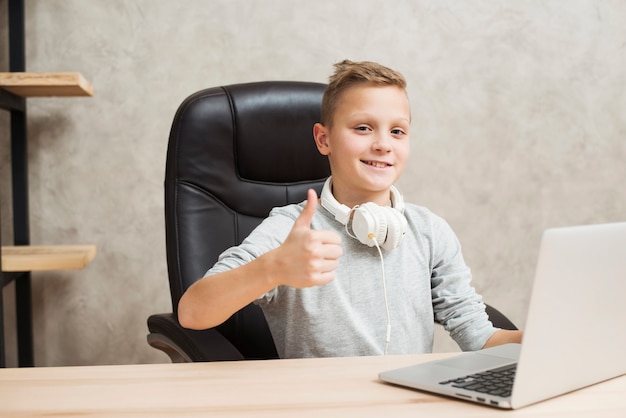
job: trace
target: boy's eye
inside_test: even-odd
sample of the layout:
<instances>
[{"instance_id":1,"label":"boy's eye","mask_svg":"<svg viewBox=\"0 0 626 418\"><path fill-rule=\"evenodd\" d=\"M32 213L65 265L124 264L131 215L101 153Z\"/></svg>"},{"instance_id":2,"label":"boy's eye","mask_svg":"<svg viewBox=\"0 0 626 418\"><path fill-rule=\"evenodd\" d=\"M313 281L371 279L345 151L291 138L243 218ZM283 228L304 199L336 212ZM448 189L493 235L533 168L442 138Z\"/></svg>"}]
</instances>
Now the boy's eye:
<instances>
[{"instance_id":1,"label":"boy's eye","mask_svg":"<svg viewBox=\"0 0 626 418\"><path fill-rule=\"evenodd\" d=\"M390 132L395 135L400 135L404 134L404 131L400 129L394 129Z\"/></svg>"},{"instance_id":2,"label":"boy's eye","mask_svg":"<svg viewBox=\"0 0 626 418\"><path fill-rule=\"evenodd\" d=\"M359 131L363 131L364 132L368 130L369 128L366 126L357 126L355 129Z\"/></svg>"}]
</instances>

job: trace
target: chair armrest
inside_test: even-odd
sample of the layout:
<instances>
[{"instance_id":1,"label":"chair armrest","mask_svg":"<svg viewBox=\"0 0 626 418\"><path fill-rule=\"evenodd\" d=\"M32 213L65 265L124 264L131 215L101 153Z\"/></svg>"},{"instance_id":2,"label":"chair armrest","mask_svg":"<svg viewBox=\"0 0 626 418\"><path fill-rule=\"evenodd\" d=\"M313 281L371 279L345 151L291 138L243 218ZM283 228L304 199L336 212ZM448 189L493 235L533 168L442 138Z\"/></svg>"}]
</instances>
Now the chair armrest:
<instances>
[{"instance_id":1,"label":"chair armrest","mask_svg":"<svg viewBox=\"0 0 626 418\"><path fill-rule=\"evenodd\" d=\"M172 313L150 315L147 322L150 333L147 337L148 343L153 347L165 352L173 362L190 362L213 361L242 360L244 358L241 354L219 331L212 329L198 331L182 328Z\"/></svg>"},{"instance_id":2,"label":"chair armrest","mask_svg":"<svg viewBox=\"0 0 626 418\"><path fill-rule=\"evenodd\" d=\"M505 315L495 308L487 304L486 305L486 312L490 320L495 327L507 330L518 330L514 323L508 319Z\"/></svg>"}]
</instances>

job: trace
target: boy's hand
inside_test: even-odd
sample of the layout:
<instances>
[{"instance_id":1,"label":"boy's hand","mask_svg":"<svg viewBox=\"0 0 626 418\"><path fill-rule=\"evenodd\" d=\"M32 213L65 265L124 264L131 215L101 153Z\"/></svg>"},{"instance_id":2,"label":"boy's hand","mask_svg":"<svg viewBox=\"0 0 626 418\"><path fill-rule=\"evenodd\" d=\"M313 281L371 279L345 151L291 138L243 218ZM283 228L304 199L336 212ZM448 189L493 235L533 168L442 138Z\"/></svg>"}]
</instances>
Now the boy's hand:
<instances>
[{"instance_id":1,"label":"boy's hand","mask_svg":"<svg viewBox=\"0 0 626 418\"><path fill-rule=\"evenodd\" d=\"M309 190L306 205L283 244L240 267L205 277L191 285L182 296L178 306L178 320L184 327L194 329L207 329L221 324L235 312L270 290L280 285L302 288L326 284L334 279L334 271L338 265L338 259L342 254L341 237L333 231L311 230L311 222L317 207L317 196L314 190Z\"/></svg>"},{"instance_id":2,"label":"boy's hand","mask_svg":"<svg viewBox=\"0 0 626 418\"><path fill-rule=\"evenodd\" d=\"M334 271L338 265L338 258L342 255L341 238L336 232L324 230L311 230L310 225L318 204L317 196L314 190L310 189L307 196L307 202L302 212L294 224L290 233L285 241L278 249L278 260L280 264L281 280L282 284L297 288L301 288L327 284L335 278Z\"/></svg>"}]
</instances>

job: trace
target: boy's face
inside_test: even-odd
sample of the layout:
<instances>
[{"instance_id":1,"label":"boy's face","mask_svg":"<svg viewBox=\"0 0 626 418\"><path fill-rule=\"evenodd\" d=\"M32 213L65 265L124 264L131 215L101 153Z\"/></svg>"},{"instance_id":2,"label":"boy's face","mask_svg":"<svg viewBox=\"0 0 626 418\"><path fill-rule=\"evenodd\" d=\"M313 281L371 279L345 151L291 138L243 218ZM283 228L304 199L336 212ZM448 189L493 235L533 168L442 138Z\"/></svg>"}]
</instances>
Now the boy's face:
<instances>
[{"instance_id":1,"label":"boy's face","mask_svg":"<svg viewBox=\"0 0 626 418\"><path fill-rule=\"evenodd\" d=\"M381 86L364 85L353 87L345 91L339 99L330 128L317 123L314 128L314 135L319 152L329 157L333 180L333 194L338 201L350 207L369 201L384 205L389 204L389 188L402 174L410 152L409 130L410 126L410 110L407 95L403 89L393 86Z\"/></svg>"}]
</instances>

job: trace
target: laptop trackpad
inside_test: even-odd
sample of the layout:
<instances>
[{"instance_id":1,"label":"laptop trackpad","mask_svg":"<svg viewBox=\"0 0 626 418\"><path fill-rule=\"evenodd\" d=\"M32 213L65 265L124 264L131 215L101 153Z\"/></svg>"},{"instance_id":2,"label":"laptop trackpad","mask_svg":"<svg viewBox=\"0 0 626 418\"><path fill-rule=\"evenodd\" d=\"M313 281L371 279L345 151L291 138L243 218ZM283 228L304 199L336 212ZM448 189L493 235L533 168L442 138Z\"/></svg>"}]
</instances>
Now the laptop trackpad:
<instances>
[{"instance_id":1,"label":"laptop trackpad","mask_svg":"<svg viewBox=\"0 0 626 418\"><path fill-rule=\"evenodd\" d=\"M514 360L507 358L478 353L474 352L444 360L437 362L437 365L471 371L476 371L495 368L507 365L514 363Z\"/></svg>"}]
</instances>

